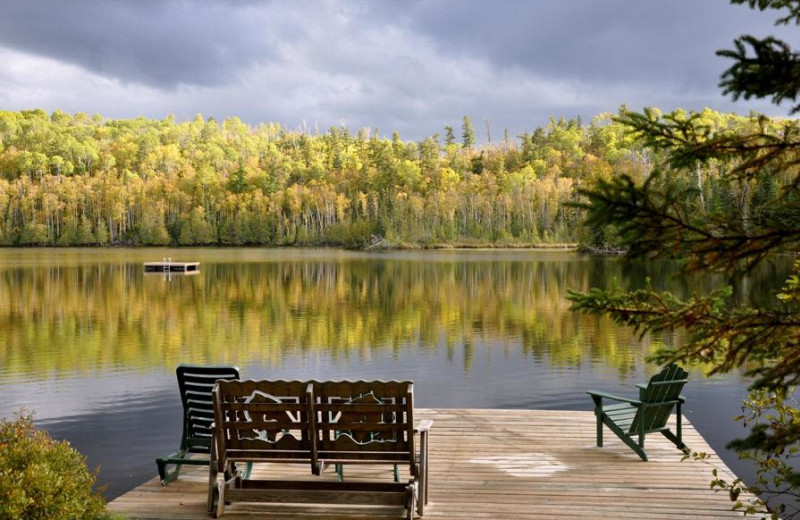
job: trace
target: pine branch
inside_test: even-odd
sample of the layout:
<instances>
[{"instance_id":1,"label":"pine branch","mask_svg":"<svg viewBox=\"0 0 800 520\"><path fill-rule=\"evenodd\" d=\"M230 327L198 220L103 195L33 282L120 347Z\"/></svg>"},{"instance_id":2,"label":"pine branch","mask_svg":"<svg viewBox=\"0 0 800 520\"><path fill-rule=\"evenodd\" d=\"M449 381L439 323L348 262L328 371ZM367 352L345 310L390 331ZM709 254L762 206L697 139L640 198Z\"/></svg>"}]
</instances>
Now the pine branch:
<instances>
[{"instance_id":1,"label":"pine branch","mask_svg":"<svg viewBox=\"0 0 800 520\"><path fill-rule=\"evenodd\" d=\"M746 4L752 9L758 8L761 12L770 9L781 10L785 9L789 11L786 15L777 19L774 25L788 25L792 23L796 24L800 24L800 4L795 0L731 0L731 3L741 5Z\"/></svg>"},{"instance_id":2,"label":"pine branch","mask_svg":"<svg viewBox=\"0 0 800 520\"><path fill-rule=\"evenodd\" d=\"M628 292L615 289L605 291L594 288L587 293L570 291L567 298L573 302L572 309L591 314L609 316L615 323L632 327L639 335L684 329L690 333L689 340L680 347L661 351L652 358L659 363L676 362L700 362L713 364L709 374L728 372L749 362L756 362L747 374L757 378L756 387L781 388L800 382L800 316L796 311L783 308L757 309L745 306L731 308L728 303L731 292L729 288L716 291L706 296L695 296L685 301L668 292L657 293L648 288Z\"/></svg>"},{"instance_id":3,"label":"pine branch","mask_svg":"<svg viewBox=\"0 0 800 520\"><path fill-rule=\"evenodd\" d=\"M721 269L731 272L751 270L774 250L791 249L800 246L800 228L795 220L787 217L800 214L800 201L785 201L783 206L773 206L770 211L759 214L758 229L748 225L753 221L744 221L728 214L721 215L703 214L690 201L694 199L695 188L679 188L668 183L662 190L655 187L661 174L656 170L641 187L628 176L622 176L598 183L594 189L578 191L588 200L572 204L587 210L587 224L601 227L615 225L627 249L626 257L630 259L655 257L676 258L689 258L688 269Z\"/></svg>"},{"instance_id":4,"label":"pine branch","mask_svg":"<svg viewBox=\"0 0 800 520\"><path fill-rule=\"evenodd\" d=\"M718 50L717 55L734 60L734 64L723 73L720 84L724 94L731 94L733 99L770 98L774 104L779 104L787 100L797 101L800 91L800 54L793 52L786 43L773 37L759 39L749 35L745 35L734 40L734 50ZM796 104L789 110L792 114L800 112L800 104Z\"/></svg>"}]
</instances>

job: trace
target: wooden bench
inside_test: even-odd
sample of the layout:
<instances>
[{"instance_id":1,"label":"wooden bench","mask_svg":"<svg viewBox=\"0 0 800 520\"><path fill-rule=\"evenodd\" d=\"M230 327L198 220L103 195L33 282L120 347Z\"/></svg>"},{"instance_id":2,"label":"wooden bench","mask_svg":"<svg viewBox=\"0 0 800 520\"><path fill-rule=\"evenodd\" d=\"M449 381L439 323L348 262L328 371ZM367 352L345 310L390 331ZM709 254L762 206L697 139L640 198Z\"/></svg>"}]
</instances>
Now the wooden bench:
<instances>
[{"instance_id":1,"label":"wooden bench","mask_svg":"<svg viewBox=\"0 0 800 520\"><path fill-rule=\"evenodd\" d=\"M433 422L423 421L415 427L413 415L413 382L350 381L219 381L212 392L215 422L209 476L208 510L217 518L223 514L225 504L230 502L327 503L370 505L394 505L405 508L409 520L416 511L422 517L428 498L428 434ZM302 480L243 479L235 463L308 463L313 475L320 475L324 466L343 464L407 464L411 478L407 482ZM415 444L419 435L419 450Z\"/></svg>"}]
</instances>

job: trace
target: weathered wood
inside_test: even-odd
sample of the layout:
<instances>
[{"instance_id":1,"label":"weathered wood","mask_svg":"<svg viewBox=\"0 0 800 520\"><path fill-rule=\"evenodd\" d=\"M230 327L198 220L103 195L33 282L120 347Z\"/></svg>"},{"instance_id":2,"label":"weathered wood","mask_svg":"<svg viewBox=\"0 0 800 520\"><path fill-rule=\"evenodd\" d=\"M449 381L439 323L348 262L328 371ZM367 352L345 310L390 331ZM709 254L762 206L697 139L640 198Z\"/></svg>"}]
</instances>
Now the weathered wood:
<instances>
[{"instance_id":1,"label":"weathered wood","mask_svg":"<svg viewBox=\"0 0 800 520\"><path fill-rule=\"evenodd\" d=\"M215 426L209 473L208 510L218 517L223 513L225 504L236 501L369 504L406 506L408 519L413 516L414 506L422 516L427 495L427 458L429 421L415 429L413 423L413 386L412 382L352 381L220 381L212 392ZM291 463L310 462L311 472L317 476L325 465L348 463L369 464L406 463L411 477L407 484L375 485L358 481L311 485L284 479L277 485L272 481L242 480L233 464L264 461ZM422 453L417 457L414 440L415 434L420 436Z\"/></svg>"},{"instance_id":2,"label":"weathered wood","mask_svg":"<svg viewBox=\"0 0 800 520\"><path fill-rule=\"evenodd\" d=\"M225 498L231 501L300 504L325 504L376 505L404 507L407 500L407 484L399 484L399 488L395 489L365 490L358 486L353 486L353 490L341 489L321 489L317 486L310 486L306 489L299 489L295 482L284 482L285 486L264 488L239 488L231 489L225 492Z\"/></svg>"},{"instance_id":3,"label":"weathered wood","mask_svg":"<svg viewBox=\"0 0 800 520\"><path fill-rule=\"evenodd\" d=\"M690 519L741 519L741 513L733 511L728 496L709 489L712 465L724 474L729 470L689 422L684 423L683 441L695 449L709 453L709 462L681 461L682 455L668 440L659 435L648 440L649 463L645 464L619 440L610 437L602 450L595 446L595 415L591 412L533 410L415 409L416 420L435 419L436 434L430 437L430 507L425 507L425 520L498 519L522 520L564 518L584 520L605 519L667 520ZM200 468L190 468L174 483L164 489L155 478L111 502L108 509L128 515L131 520L207 520L206 503L208 473ZM401 507L328 505L250 504L243 502L226 509L224 517L233 520L247 518L337 520L389 519L401 517ZM254 464L253 478L336 482L336 475L332 468L317 476L310 475L306 464ZM354 465L347 470L347 481L393 483L389 466ZM513 443L498 441L513 438ZM406 469L401 477L410 477Z\"/></svg>"},{"instance_id":4,"label":"weathered wood","mask_svg":"<svg viewBox=\"0 0 800 520\"><path fill-rule=\"evenodd\" d=\"M190 274L199 272L199 262L174 262L165 260L161 262L147 262L143 264L144 272L149 273L181 273Z\"/></svg>"}]
</instances>

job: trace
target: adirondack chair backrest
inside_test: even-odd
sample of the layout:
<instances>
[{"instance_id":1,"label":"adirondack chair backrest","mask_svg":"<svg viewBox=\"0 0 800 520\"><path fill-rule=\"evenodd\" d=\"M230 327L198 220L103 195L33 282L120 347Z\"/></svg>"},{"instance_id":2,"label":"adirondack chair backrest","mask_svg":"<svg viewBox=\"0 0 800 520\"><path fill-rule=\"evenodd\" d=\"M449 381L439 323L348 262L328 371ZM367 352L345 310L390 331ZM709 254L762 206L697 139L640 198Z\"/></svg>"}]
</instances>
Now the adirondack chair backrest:
<instances>
[{"instance_id":1,"label":"adirondack chair backrest","mask_svg":"<svg viewBox=\"0 0 800 520\"><path fill-rule=\"evenodd\" d=\"M321 461L355 461L366 459L372 461L381 460L390 463L409 463L412 474L416 473L415 466L413 400L413 383L392 381L387 382L377 381L344 381L320 383L315 382L316 435L318 446L318 455Z\"/></svg>"},{"instance_id":2,"label":"adirondack chair backrest","mask_svg":"<svg viewBox=\"0 0 800 520\"><path fill-rule=\"evenodd\" d=\"M676 364L670 364L657 374L653 376L645 387L640 388L639 400L644 404L639 408L629 429L630 433L638 433L643 422L645 432L655 431L664 427L671 413L678 401L681 391L687 380L688 373Z\"/></svg>"},{"instance_id":3,"label":"adirondack chair backrest","mask_svg":"<svg viewBox=\"0 0 800 520\"><path fill-rule=\"evenodd\" d=\"M193 453L209 453L212 436L211 425L213 421L212 392L214 385L218 379L239 379L239 367L215 367L188 365L183 364L177 367L176 372L184 412L183 435L181 442L181 449Z\"/></svg>"},{"instance_id":4,"label":"adirondack chair backrest","mask_svg":"<svg viewBox=\"0 0 800 520\"><path fill-rule=\"evenodd\" d=\"M313 473L318 474L320 469L315 456L315 447L308 434L309 422L313 425L314 415L311 409L313 402L313 385L298 381L223 381L218 382L213 392L215 421L218 443L218 461L223 468L228 458L243 461L284 461L311 462Z\"/></svg>"}]
</instances>

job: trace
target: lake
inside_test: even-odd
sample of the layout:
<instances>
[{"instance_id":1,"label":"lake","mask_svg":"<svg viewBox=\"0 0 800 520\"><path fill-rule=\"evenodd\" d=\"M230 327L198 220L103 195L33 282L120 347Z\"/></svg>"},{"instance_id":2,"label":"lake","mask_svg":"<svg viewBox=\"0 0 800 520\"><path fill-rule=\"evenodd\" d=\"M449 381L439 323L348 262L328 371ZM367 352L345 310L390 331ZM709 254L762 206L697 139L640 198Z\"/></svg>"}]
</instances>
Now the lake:
<instances>
[{"instance_id":1,"label":"lake","mask_svg":"<svg viewBox=\"0 0 800 520\"><path fill-rule=\"evenodd\" d=\"M560 409L591 410L591 400L584 391L591 388L633 396L635 383L642 382L659 369L645 360L659 345L683 341L681 334L640 338L607 319L573 314L565 292L616 283L624 287L642 287L650 277L654 286L682 294L703 293L725 282L719 277L680 276L676 265L663 262L623 266L618 258L559 251L511 251L358 252L294 249L173 249L90 248L84 249L0 249L0 328L4 344L0 354L0 415L10 417L23 406L35 412L37 425L70 442L86 456L90 467L100 467L99 481L111 499L156 475L155 457L177 450L181 429L181 408L174 371L179 363L238 364L245 379L412 379L418 407ZM704 367L689 367L691 380L686 389L686 415L735 471L748 475L750 470L723 446L745 430L731 419L738 414L750 380L738 373L704 378ZM791 267L791 259L779 257L736 287L736 298L760 301L772 298ZM142 263L164 259L200 262L200 272L189 275L144 274Z\"/></svg>"}]
</instances>

